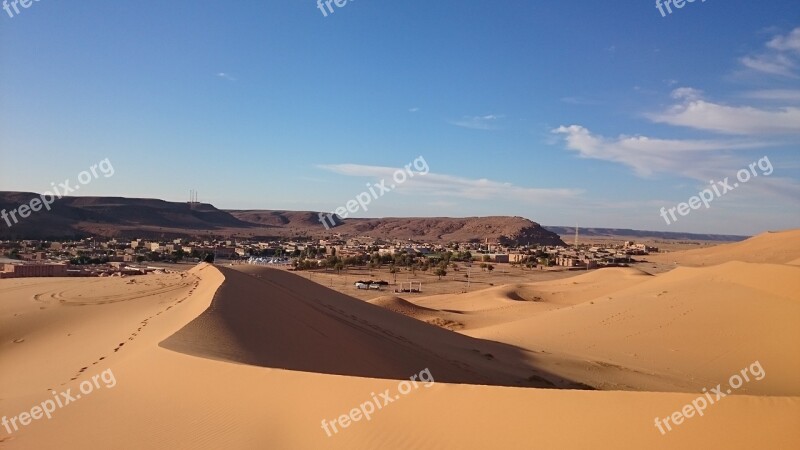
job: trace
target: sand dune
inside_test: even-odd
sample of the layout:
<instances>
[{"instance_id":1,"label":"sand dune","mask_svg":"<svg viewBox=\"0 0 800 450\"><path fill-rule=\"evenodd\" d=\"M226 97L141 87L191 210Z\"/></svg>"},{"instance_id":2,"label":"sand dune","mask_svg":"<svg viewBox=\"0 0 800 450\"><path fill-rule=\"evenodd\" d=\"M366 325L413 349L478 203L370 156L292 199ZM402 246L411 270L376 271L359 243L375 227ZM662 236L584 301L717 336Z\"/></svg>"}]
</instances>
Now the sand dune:
<instances>
[{"instance_id":1,"label":"sand dune","mask_svg":"<svg viewBox=\"0 0 800 450\"><path fill-rule=\"evenodd\" d=\"M571 385L568 379L542 382L540 378L548 379L548 375L539 372L520 350L500 343L472 338L444 330L349 297L285 271L255 266L240 266L237 270L220 268L226 279L217 292L210 308L178 332L160 344L165 348L204 357L268 367L343 375L398 379L428 366L443 381L461 383L538 386Z\"/></svg>"},{"instance_id":2,"label":"sand dune","mask_svg":"<svg viewBox=\"0 0 800 450\"><path fill-rule=\"evenodd\" d=\"M199 283L198 272L215 269L199 267L183 274L122 278L37 279L3 280L0 289L0 368L0 398L32 392L50 387L56 388L74 380L91 367L101 366L150 344L154 344L175 332L162 315L197 315L201 310L186 308L184 302L196 293ZM32 361L36 361L35 370L8 370L9 366L23 368L30 366Z\"/></svg>"},{"instance_id":3,"label":"sand dune","mask_svg":"<svg viewBox=\"0 0 800 450\"><path fill-rule=\"evenodd\" d=\"M526 319L530 317L587 301L601 295L646 281L650 275L637 269L629 268L610 268L598 271L588 272L571 278L541 282L498 286L457 295L447 294L415 298L412 302L401 297L381 298L371 302L392 311L455 330L472 330ZM457 325L451 326L454 321Z\"/></svg>"},{"instance_id":4,"label":"sand dune","mask_svg":"<svg viewBox=\"0 0 800 450\"><path fill-rule=\"evenodd\" d=\"M77 391L79 385L103 370L112 369L117 381L11 434L0 426L0 448L200 448L512 448L657 448L800 448L800 397L796 375L800 367L792 345L798 341L800 266L785 264L732 262L711 267L683 268L653 277L634 270L603 270L557 281L498 287L474 293L409 300L385 296L371 304L334 292L290 273L256 267L230 268L201 265L183 274L150 275L133 279L25 279L0 281L0 416L13 417L52 396L48 389ZM749 383L663 435L654 424L655 417L666 418L757 359L764 369L764 378ZM396 397L367 421L355 422L330 438L321 427L322 419L333 420L382 392L398 392L398 382L427 368L437 382ZM519 385L572 385L573 380L611 391L539 389ZM465 326L458 333L422 322L456 316Z\"/></svg>"},{"instance_id":5,"label":"sand dune","mask_svg":"<svg viewBox=\"0 0 800 450\"><path fill-rule=\"evenodd\" d=\"M800 258L800 229L790 230L764 233L744 241L700 249L688 250L647 256L648 260L663 262L674 262L683 266L690 266L715 265L730 261L737 261L757 263L787 264Z\"/></svg>"},{"instance_id":6,"label":"sand dune","mask_svg":"<svg viewBox=\"0 0 800 450\"><path fill-rule=\"evenodd\" d=\"M676 270L632 287L570 307L506 324L475 330L464 330L465 334L565 356L569 355L593 363L601 363L610 368L580 375L572 369L561 374L600 388L697 391L736 371L740 367L756 360L773 369L774 376L746 388L760 394L781 395L800 395L800 385L794 376L800 369L800 355L786 343L800 341L800 268L791 266L730 263L717 267Z\"/></svg>"},{"instance_id":7,"label":"sand dune","mask_svg":"<svg viewBox=\"0 0 800 450\"><path fill-rule=\"evenodd\" d=\"M416 305L397 296L383 296L369 301L369 303L390 311L450 330L464 329L464 325L460 320L462 316L458 313L437 310Z\"/></svg>"},{"instance_id":8,"label":"sand dune","mask_svg":"<svg viewBox=\"0 0 800 450\"><path fill-rule=\"evenodd\" d=\"M787 343L800 341L800 266L731 262L711 267L680 268L655 277L636 269L604 269L567 279L490 288L468 294L435 296L415 299L416 304L428 308L425 316L461 311L462 334L510 344L537 353L537 367L571 380L601 389L620 389L697 392L756 360L773 368L769 379L746 387L747 392L769 395L800 395L800 383L792 378L800 369L800 355ZM784 239L794 239L793 232L765 235L736 245L735 253L747 255L759 251L771 254L780 249L787 250L780 259L791 257L792 245L784 245ZM729 248L703 250L710 257L733 254ZM694 257L700 258L703 252L693 252Z\"/></svg>"}]
</instances>

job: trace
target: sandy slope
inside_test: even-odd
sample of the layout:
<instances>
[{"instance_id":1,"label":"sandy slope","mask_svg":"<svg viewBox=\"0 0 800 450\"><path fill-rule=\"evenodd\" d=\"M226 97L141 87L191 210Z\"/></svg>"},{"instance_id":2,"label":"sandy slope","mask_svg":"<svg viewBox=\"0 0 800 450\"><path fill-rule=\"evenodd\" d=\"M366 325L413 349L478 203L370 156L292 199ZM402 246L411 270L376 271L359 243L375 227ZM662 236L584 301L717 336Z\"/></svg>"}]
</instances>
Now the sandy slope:
<instances>
[{"instance_id":1,"label":"sandy slope","mask_svg":"<svg viewBox=\"0 0 800 450\"><path fill-rule=\"evenodd\" d=\"M788 343L800 341L800 266L750 264L735 262L707 268L682 268L651 279L644 283L567 308L517 321L464 333L474 336L595 362L603 366L582 375L571 370L560 374L597 387L692 391L711 385L758 359L766 368L771 366L770 376L759 383L747 386L748 392L776 395L800 395L800 386L795 375L800 369L800 354Z\"/></svg>"},{"instance_id":2,"label":"sandy slope","mask_svg":"<svg viewBox=\"0 0 800 450\"><path fill-rule=\"evenodd\" d=\"M82 369L86 371L118 359L122 355L138 351L148 343L158 342L175 330L164 329L164 312L174 316L183 302L193 294L199 283L197 275L199 268L185 273L120 278L34 279L3 280L0 286L0 365L0 398L15 394L29 393L49 387L56 388L74 379ZM8 367L24 368L28 370L7 370ZM195 315L201 311L191 311Z\"/></svg>"},{"instance_id":3,"label":"sandy slope","mask_svg":"<svg viewBox=\"0 0 800 450\"><path fill-rule=\"evenodd\" d=\"M714 266L678 269L654 277L636 269L602 269L568 279L497 287L460 295L443 295L414 299L415 305L427 308L422 316L429 323L436 317L457 321L461 326L455 329L466 335L509 344L537 353L537 368L597 388L695 392L717 383L756 360L772 368L769 379L742 388L748 392L773 395L800 395L800 384L794 375L800 371L800 354L788 343L800 340L800 266L793 263L800 254L800 246L795 245L796 232L761 235L746 242L689 252L693 258L709 261L718 258L738 256L742 259L761 260L764 255L776 255L788 264L731 262ZM411 308L397 311L417 317Z\"/></svg>"},{"instance_id":4,"label":"sandy slope","mask_svg":"<svg viewBox=\"0 0 800 450\"><path fill-rule=\"evenodd\" d=\"M255 266L241 266L236 270L221 267L227 281L219 290L210 308L195 320L161 344L165 348L200 356L255 365L324 373L399 379L418 367L429 367L442 381L517 386L548 386L554 384L569 384L567 380L554 380L545 383L528 380L533 375L544 376L516 348L496 342L483 341L447 331L385 310L318 285L292 273Z\"/></svg>"},{"instance_id":5,"label":"sandy slope","mask_svg":"<svg viewBox=\"0 0 800 450\"><path fill-rule=\"evenodd\" d=\"M713 267L682 269L654 277L628 270L599 271L567 280L497 288L469 298L461 309L456 296L424 299L419 306L390 297L376 303L415 315L435 315L440 308L473 323L458 334L337 293L286 272L257 268L238 270L201 265L187 273L138 278L135 287L125 279L2 280L0 284L0 415L13 416L50 397L47 388L72 389L102 370L113 369L117 385L99 390L10 435L0 427L0 448L311 448L800 448L800 399L797 388L798 358L791 350L798 338L798 265L731 263ZM653 418L669 416L699 395L700 386L714 386L758 358L767 375L661 436ZM321 419L332 420L387 389L397 393L397 382L426 368L438 382L420 387L330 438L321 427ZM509 387L528 379L530 384L580 379L608 388L678 390L686 393L565 390Z\"/></svg>"},{"instance_id":6,"label":"sandy slope","mask_svg":"<svg viewBox=\"0 0 800 450\"><path fill-rule=\"evenodd\" d=\"M785 264L800 257L800 229L764 233L744 241L716 246L708 248L650 255L646 258L653 261L676 263L683 266L706 266L719 264L730 261Z\"/></svg>"}]
</instances>

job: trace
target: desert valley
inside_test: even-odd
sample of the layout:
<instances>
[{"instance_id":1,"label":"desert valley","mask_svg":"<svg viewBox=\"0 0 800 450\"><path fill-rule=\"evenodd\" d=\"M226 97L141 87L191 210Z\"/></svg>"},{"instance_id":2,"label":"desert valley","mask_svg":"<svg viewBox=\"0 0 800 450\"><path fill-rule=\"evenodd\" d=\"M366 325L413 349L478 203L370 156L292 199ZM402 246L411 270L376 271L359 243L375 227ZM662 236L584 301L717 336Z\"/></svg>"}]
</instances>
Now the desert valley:
<instances>
[{"instance_id":1,"label":"desert valley","mask_svg":"<svg viewBox=\"0 0 800 450\"><path fill-rule=\"evenodd\" d=\"M628 2L513 0L100 1L0 0L0 450L251 450L371 450L800 449L800 43L799 0L664 0Z\"/></svg>"},{"instance_id":2,"label":"desert valley","mask_svg":"<svg viewBox=\"0 0 800 450\"><path fill-rule=\"evenodd\" d=\"M19 419L1 440L3 448L256 448L274 446L281 448L532 448L589 448L602 441L608 448L793 448L800 444L797 421L800 416L800 358L793 346L800 338L800 230L761 234L747 241L663 255L679 267L654 276L638 268L607 268L548 281L501 285L465 293L424 296L380 295L370 300L357 299L320 284L285 269L246 265L197 265L186 270L135 277L1 280L0 307L0 406L7 417L53 398L54 392L92 392L27 425ZM755 366L749 379L703 412L660 432L653 419L669 417L720 383L724 390L730 377ZM396 392L400 382L424 370L430 379L378 403L368 420L335 422L383 392ZM91 383L93 375L113 372L113 384Z\"/></svg>"}]
</instances>

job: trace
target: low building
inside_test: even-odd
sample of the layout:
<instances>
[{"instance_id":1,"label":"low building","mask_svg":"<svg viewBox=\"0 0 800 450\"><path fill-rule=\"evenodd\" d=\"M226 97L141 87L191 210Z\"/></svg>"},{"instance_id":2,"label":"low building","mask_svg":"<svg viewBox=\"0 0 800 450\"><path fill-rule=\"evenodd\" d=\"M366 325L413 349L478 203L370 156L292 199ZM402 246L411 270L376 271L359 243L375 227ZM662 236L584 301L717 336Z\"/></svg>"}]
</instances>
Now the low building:
<instances>
[{"instance_id":1,"label":"low building","mask_svg":"<svg viewBox=\"0 0 800 450\"><path fill-rule=\"evenodd\" d=\"M512 253L508 255L510 264L511 263L521 263L527 260L528 256L528 255L520 253Z\"/></svg>"},{"instance_id":2,"label":"low building","mask_svg":"<svg viewBox=\"0 0 800 450\"><path fill-rule=\"evenodd\" d=\"M510 259L508 254L490 254L490 260L496 263L509 263Z\"/></svg>"},{"instance_id":3,"label":"low building","mask_svg":"<svg viewBox=\"0 0 800 450\"><path fill-rule=\"evenodd\" d=\"M10 264L4 264L2 272L0 272L0 278L15 278L38 277L63 277L67 276L68 264L51 264L47 263L27 264L12 263Z\"/></svg>"}]
</instances>

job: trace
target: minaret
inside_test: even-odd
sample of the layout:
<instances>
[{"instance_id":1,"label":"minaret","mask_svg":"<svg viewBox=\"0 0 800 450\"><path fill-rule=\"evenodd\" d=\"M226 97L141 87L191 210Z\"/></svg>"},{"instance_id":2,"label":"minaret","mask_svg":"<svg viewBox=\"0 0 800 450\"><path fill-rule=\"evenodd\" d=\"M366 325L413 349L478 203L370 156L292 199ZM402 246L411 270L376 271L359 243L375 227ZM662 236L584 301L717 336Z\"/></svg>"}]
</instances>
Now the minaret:
<instances>
[{"instance_id":1,"label":"minaret","mask_svg":"<svg viewBox=\"0 0 800 450\"><path fill-rule=\"evenodd\" d=\"M577 249L578 245L578 237L579 233L578 229L578 225L576 222L575 235L575 241L574 245Z\"/></svg>"}]
</instances>

